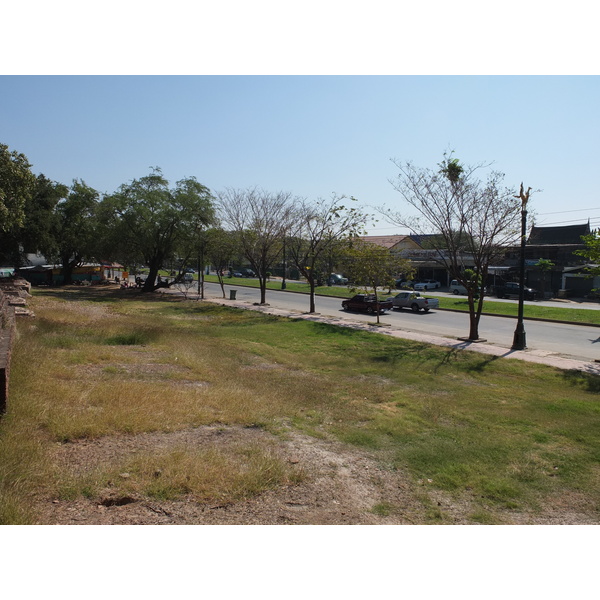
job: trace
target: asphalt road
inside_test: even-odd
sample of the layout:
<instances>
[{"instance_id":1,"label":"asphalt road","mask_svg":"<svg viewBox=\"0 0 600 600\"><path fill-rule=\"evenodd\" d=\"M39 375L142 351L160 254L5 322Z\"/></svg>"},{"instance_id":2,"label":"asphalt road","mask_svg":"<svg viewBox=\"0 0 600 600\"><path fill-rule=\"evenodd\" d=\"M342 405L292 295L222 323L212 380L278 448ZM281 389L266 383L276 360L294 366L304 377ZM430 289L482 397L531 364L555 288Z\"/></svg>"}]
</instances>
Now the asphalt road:
<instances>
[{"instance_id":1,"label":"asphalt road","mask_svg":"<svg viewBox=\"0 0 600 600\"><path fill-rule=\"evenodd\" d=\"M600 327L595 327L525 320L527 350L535 350L562 357L586 361L600 360ZM454 339L469 335L469 321L468 314L449 311L433 310L428 313L415 313L404 309L384 314L379 319L393 328ZM488 344L510 349L513 341L516 319L483 315L480 321L479 334ZM273 307L300 313L308 313L309 299L307 295L283 291L267 290L266 301ZM373 323L377 318L356 312L348 313L341 309L341 298L317 296L316 301L316 311L322 315ZM226 294L229 299L229 289L236 289L236 299L243 302L255 303L260 301L259 289L233 285L226 285ZM205 283L205 296L212 298L222 297L221 290L218 284Z\"/></svg>"}]
</instances>

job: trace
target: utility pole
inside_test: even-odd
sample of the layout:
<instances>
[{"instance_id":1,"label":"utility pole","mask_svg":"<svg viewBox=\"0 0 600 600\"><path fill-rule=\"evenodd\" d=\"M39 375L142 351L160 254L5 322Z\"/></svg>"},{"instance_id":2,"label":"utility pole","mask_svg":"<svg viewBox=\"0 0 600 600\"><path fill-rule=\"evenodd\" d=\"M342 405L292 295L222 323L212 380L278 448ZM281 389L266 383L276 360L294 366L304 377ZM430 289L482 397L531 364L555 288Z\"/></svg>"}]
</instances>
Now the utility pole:
<instances>
[{"instance_id":1,"label":"utility pole","mask_svg":"<svg viewBox=\"0 0 600 600\"><path fill-rule=\"evenodd\" d=\"M286 289L286 271L287 267L286 260L286 238L284 234L283 241L283 276L281 285L281 289L284 290Z\"/></svg>"},{"instance_id":2,"label":"utility pole","mask_svg":"<svg viewBox=\"0 0 600 600\"><path fill-rule=\"evenodd\" d=\"M519 283L520 287L519 294L518 317L517 324L514 334L512 350L522 350L526 349L526 335L524 327L524 296L525 274L525 256L526 234L527 208L527 204L531 190L530 186L525 194L523 184L521 183L519 195L514 198L520 198L522 203L521 214L521 235L520 258L520 266Z\"/></svg>"}]
</instances>

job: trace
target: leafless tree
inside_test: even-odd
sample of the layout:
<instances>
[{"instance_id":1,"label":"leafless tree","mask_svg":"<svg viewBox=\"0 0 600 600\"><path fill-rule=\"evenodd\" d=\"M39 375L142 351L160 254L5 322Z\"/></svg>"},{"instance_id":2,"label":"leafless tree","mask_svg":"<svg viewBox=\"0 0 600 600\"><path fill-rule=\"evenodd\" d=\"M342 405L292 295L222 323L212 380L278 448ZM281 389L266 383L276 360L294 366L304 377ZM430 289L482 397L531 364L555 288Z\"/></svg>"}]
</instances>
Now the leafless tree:
<instances>
[{"instance_id":1,"label":"leafless tree","mask_svg":"<svg viewBox=\"0 0 600 600\"><path fill-rule=\"evenodd\" d=\"M211 265L215 268L223 298L226 298L224 279L224 273L230 266L234 257L238 252L238 242L237 238L233 233L226 231L219 227L210 229L206 233L206 254Z\"/></svg>"},{"instance_id":2,"label":"leafless tree","mask_svg":"<svg viewBox=\"0 0 600 600\"><path fill-rule=\"evenodd\" d=\"M479 178L478 173L485 165L465 166L450 154L446 153L437 170L416 167L410 162L392 161L399 170L399 176L390 182L417 215L411 216L382 207L379 209L391 223L407 228L416 234L433 234L429 239L430 246L436 253L438 262L467 289L470 317L469 340L479 340L479 323L483 305L483 297L489 268L503 253L506 247L515 244L519 237L521 203L514 198L515 191L502 187L504 174L492 170L484 181Z\"/></svg>"},{"instance_id":3,"label":"leafless tree","mask_svg":"<svg viewBox=\"0 0 600 600\"><path fill-rule=\"evenodd\" d=\"M292 220L294 199L289 192L272 193L256 188L237 190L229 188L217 195L219 203L219 209L225 226L237 237L243 254L250 263L259 280L261 304L266 304L266 285L268 277L268 271L276 261L282 250L282 241L290 228Z\"/></svg>"},{"instance_id":4,"label":"leafless tree","mask_svg":"<svg viewBox=\"0 0 600 600\"><path fill-rule=\"evenodd\" d=\"M343 202L347 199L334 196L329 200L320 200L315 203L303 201L296 207L287 245L290 257L294 265L307 280L310 287L310 313L315 312L315 287L321 273L327 266L325 259L326 255L342 242L351 236L361 234L367 218L357 207L347 206Z\"/></svg>"},{"instance_id":5,"label":"leafless tree","mask_svg":"<svg viewBox=\"0 0 600 600\"><path fill-rule=\"evenodd\" d=\"M189 294L192 290L198 283L192 279L184 279L175 284L176 288L183 293L184 298L187 299Z\"/></svg>"}]
</instances>

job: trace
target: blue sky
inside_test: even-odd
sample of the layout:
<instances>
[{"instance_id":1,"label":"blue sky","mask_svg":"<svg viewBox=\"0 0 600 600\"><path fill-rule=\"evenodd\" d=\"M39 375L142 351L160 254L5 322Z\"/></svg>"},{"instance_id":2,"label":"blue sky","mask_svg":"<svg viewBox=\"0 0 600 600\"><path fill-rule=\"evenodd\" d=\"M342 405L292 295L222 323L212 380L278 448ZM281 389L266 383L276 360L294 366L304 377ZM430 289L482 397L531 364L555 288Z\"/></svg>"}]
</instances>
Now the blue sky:
<instances>
[{"instance_id":1,"label":"blue sky","mask_svg":"<svg viewBox=\"0 0 600 600\"><path fill-rule=\"evenodd\" d=\"M397 174L391 158L434 168L445 150L453 149L460 160L469 164L487 162L506 174L505 185L518 187L520 182L542 191L531 197L538 225L569 224L588 220L600 227L600 198L597 190L598 142L600 138L600 78L596 76L0 76L0 141L28 156L35 172L67 184L77 177L101 192L111 193L121 184L148 174L151 166L159 166L170 181L193 175L212 190L258 186L271 191L287 190L300 197L327 198L333 193L351 195L365 204L402 209L400 198L388 181ZM370 233L402 232L381 222Z\"/></svg>"}]
</instances>

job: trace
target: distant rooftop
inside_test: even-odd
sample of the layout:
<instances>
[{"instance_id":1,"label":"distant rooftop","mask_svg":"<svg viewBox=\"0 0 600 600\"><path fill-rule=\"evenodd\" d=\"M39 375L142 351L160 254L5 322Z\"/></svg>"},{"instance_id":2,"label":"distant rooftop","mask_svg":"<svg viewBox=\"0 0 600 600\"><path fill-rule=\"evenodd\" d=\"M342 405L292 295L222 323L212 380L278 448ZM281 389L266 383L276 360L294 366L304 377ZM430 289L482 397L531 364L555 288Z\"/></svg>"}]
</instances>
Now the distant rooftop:
<instances>
[{"instance_id":1,"label":"distant rooftop","mask_svg":"<svg viewBox=\"0 0 600 600\"><path fill-rule=\"evenodd\" d=\"M586 235L590 233L589 222L585 224L564 226L542 227L533 227L530 233L528 241L528 245L561 245L582 244L581 236Z\"/></svg>"},{"instance_id":2,"label":"distant rooftop","mask_svg":"<svg viewBox=\"0 0 600 600\"><path fill-rule=\"evenodd\" d=\"M367 242L382 246L390 249L407 239L410 239L414 241L414 238L409 235L389 235L387 236L361 236L361 239Z\"/></svg>"}]
</instances>

